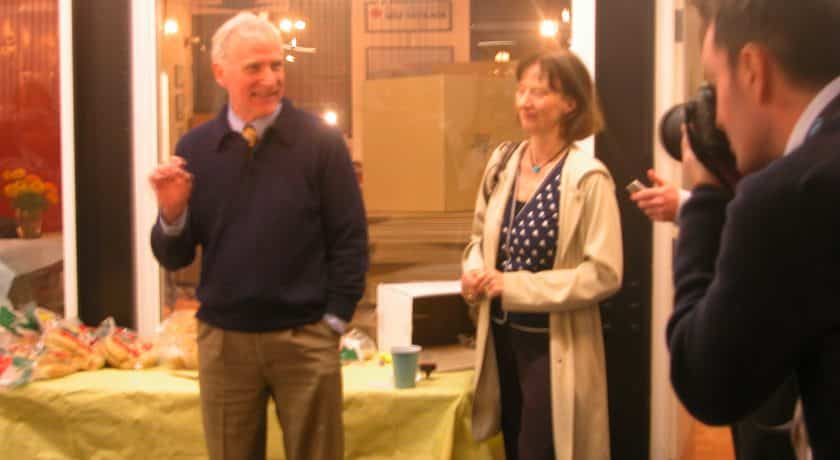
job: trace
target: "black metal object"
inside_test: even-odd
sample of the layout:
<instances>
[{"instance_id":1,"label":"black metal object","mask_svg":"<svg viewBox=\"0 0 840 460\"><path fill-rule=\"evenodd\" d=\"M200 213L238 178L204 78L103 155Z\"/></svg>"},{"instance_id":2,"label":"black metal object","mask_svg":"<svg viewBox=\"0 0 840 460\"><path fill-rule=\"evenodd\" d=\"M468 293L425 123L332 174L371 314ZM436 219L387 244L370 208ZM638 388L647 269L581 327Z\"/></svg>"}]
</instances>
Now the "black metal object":
<instances>
[{"instance_id":1,"label":"black metal object","mask_svg":"<svg viewBox=\"0 0 840 460\"><path fill-rule=\"evenodd\" d=\"M606 349L612 459L617 460L649 459L650 417L652 250L652 231L650 222L627 197L623 186L641 175L653 165L654 131L654 64L655 0L598 0L596 8L596 83L605 113L607 131L596 139L596 155L607 164L615 179L621 213L624 249L624 285L620 292L601 306Z\"/></svg>"},{"instance_id":2,"label":"black metal object","mask_svg":"<svg viewBox=\"0 0 840 460\"><path fill-rule=\"evenodd\" d=\"M132 204L131 64L130 0L75 0L73 4L73 36L75 120L75 147L78 283L79 316L86 324L96 324L107 316L112 316L120 326L134 327L133 297Z\"/></svg>"}]
</instances>

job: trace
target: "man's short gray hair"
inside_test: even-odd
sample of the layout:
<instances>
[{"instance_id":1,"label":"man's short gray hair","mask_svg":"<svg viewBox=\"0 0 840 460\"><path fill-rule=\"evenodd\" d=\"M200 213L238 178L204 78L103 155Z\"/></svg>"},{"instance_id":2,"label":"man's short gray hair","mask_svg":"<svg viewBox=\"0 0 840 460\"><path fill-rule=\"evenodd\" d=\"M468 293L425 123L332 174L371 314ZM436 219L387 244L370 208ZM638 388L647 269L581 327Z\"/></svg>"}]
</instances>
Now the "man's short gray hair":
<instances>
[{"instance_id":1,"label":"man's short gray hair","mask_svg":"<svg viewBox=\"0 0 840 460\"><path fill-rule=\"evenodd\" d=\"M282 45L282 37L277 27L266 19L249 12L242 12L227 21L217 29L212 38L211 53L211 58L213 63L223 62L227 56L228 48L231 38L235 36L247 40L263 40L276 41Z\"/></svg>"}]
</instances>

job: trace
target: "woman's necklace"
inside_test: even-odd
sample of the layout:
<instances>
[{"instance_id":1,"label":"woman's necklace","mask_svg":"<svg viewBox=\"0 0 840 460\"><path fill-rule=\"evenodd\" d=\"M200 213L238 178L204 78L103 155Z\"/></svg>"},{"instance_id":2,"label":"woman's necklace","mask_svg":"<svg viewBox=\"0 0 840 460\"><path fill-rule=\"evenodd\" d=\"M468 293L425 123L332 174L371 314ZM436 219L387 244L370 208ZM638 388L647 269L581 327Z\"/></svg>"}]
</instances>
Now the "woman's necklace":
<instances>
[{"instance_id":1,"label":"woman's necklace","mask_svg":"<svg viewBox=\"0 0 840 460\"><path fill-rule=\"evenodd\" d=\"M535 174L539 174L542 169L548 164L555 160L557 157L568 149L569 145L565 145L541 165L536 162L534 158L534 152L533 148L529 145L528 149L530 154L531 169Z\"/></svg>"}]
</instances>

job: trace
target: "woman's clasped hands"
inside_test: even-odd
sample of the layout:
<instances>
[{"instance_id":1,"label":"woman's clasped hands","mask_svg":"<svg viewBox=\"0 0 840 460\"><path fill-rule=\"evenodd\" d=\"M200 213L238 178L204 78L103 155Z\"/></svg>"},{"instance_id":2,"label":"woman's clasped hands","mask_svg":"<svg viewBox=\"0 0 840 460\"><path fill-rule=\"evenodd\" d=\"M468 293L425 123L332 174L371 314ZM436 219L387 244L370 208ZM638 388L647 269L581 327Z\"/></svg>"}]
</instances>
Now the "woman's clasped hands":
<instances>
[{"instance_id":1,"label":"woman's clasped hands","mask_svg":"<svg viewBox=\"0 0 840 460\"><path fill-rule=\"evenodd\" d=\"M471 270L464 273L461 278L461 294L468 303L475 303L487 297L492 299L501 295L504 287L504 273L491 268L491 270Z\"/></svg>"}]
</instances>

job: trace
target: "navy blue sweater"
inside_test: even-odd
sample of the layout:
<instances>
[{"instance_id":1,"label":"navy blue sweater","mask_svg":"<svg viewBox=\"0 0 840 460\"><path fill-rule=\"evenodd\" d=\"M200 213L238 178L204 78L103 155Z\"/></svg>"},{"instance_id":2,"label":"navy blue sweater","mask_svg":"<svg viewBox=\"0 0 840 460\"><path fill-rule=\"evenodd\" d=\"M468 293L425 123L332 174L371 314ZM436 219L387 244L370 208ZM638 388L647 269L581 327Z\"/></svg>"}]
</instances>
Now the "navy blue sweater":
<instances>
[{"instance_id":1,"label":"navy blue sweater","mask_svg":"<svg viewBox=\"0 0 840 460\"><path fill-rule=\"evenodd\" d=\"M671 356L671 379L677 395L691 413L706 423L721 424L732 423L755 411L790 374L795 374L799 382L807 426L815 459L837 458L840 449L840 264L840 112L826 126L798 149L742 181L732 202L724 191L707 185L696 189L680 214L680 233L674 267L675 309L666 329Z\"/></svg>"},{"instance_id":2,"label":"navy blue sweater","mask_svg":"<svg viewBox=\"0 0 840 460\"><path fill-rule=\"evenodd\" d=\"M212 120L190 131L178 143L175 154L184 158L194 181L186 225L182 233L174 237L165 235L158 222L152 229L152 249L160 264L171 270L188 266L194 259L197 246L202 248L201 275L197 295L201 305L197 317L219 328L246 331L264 331L284 329L318 321L327 312L349 321L364 290L364 276L369 262L365 212L349 154L341 134L312 115L295 108L290 101L284 99L282 111L249 156L244 138L229 128L226 107Z\"/></svg>"}]
</instances>

